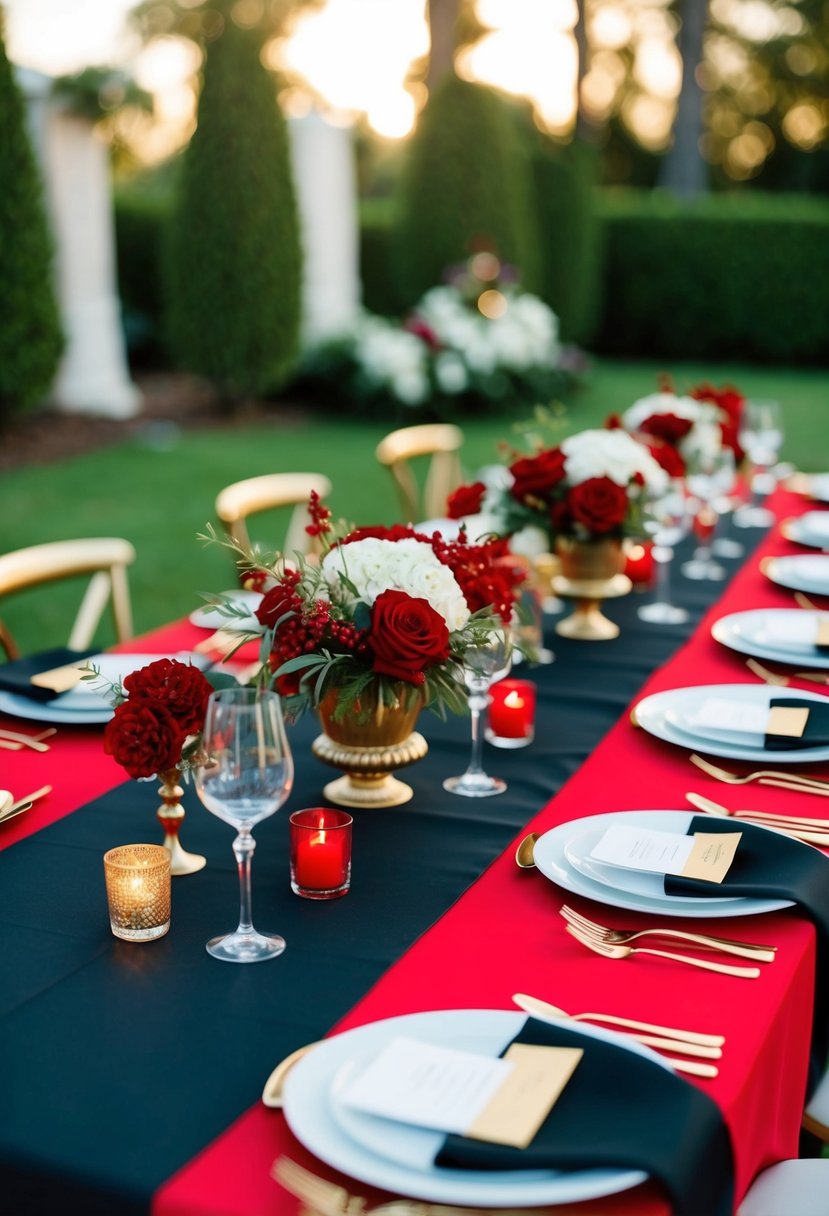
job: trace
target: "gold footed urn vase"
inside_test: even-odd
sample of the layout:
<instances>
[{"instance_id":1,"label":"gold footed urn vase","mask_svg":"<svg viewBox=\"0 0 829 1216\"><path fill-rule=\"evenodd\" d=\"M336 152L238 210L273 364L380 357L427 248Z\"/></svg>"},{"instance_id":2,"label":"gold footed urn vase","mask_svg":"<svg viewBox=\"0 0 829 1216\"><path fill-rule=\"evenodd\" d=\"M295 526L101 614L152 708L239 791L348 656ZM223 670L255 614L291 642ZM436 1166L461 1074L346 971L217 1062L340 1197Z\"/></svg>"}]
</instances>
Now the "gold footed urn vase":
<instances>
[{"instance_id":1,"label":"gold footed urn vase","mask_svg":"<svg viewBox=\"0 0 829 1216\"><path fill-rule=\"evenodd\" d=\"M204 868L207 859L203 856L187 852L182 846L179 837L180 828L185 816L185 811L181 804L184 791L179 783L180 773L177 768L157 774L161 782L158 791L162 801L157 811L157 817L165 832L163 844L171 853L171 875L176 876L194 873Z\"/></svg>"},{"instance_id":2,"label":"gold footed urn vase","mask_svg":"<svg viewBox=\"0 0 829 1216\"><path fill-rule=\"evenodd\" d=\"M561 565L561 572L552 579L554 593L574 601L573 612L556 624L555 629L560 636L581 640L609 640L619 636L620 627L603 615L601 607L604 600L628 594L632 588L631 580L622 573L624 558L621 541L614 538L596 538L585 540L562 536L556 539L556 549Z\"/></svg>"},{"instance_id":3,"label":"gold footed urn vase","mask_svg":"<svg viewBox=\"0 0 829 1216\"><path fill-rule=\"evenodd\" d=\"M312 743L312 752L318 759L342 771L344 775L324 786L325 797L338 805L353 808L371 807L382 808L403 805L414 796L411 787L392 776L392 771L422 759L428 752L426 740L413 729L422 705L422 698L411 696L411 689L401 686L398 699L393 706L385 705L379 700L376 689L369 689L355 708L340 720L333 718L338 697L337 690L330 691L318 706L323 733Z\"/></svg>"}]
</instances>

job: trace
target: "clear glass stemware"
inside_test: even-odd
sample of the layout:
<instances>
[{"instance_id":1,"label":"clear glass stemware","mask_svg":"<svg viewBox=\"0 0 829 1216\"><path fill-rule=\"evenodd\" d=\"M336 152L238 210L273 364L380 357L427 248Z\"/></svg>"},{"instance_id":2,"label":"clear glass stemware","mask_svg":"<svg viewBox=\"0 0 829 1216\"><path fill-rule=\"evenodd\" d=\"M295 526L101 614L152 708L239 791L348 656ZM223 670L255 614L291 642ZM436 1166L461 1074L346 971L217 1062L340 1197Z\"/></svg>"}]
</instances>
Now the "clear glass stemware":
<instances>
[{"instance_id":1,"label":"clear glass stemware","mask_svg":"<svg viewBox=\"0 0 829 1216\"><path fill-rule=\"evenodd\" d=\"M447 791L469 797L484 797L503 793L507 787L503 780L487 775L482 766L483 729L481 719L488 707L490 686L509 673L512 655L512 640L509 628L493 630L480 641L468 647L464 656L464 680L467 690L471 721L472 746L469 766L462 775L446 779L442 785Z\"/></svg>"},{"instance_id":2,"label":"clear glass stemware","mask_svg":"<svg viewBox=\"0 0 829 1216\"><path fill-rule=\"evenodd\" d=\"M783 440L783 430L780 404L771 400L749 400L745 406L739 430L739 440L752 467L751 482L751 501L735 511L733 521L736 526L744 528L754 527L769 528L775 523L775 515L762 504L766 496L774 486L775 478L772 469L776 463Z\"/></svg>"},{"instance_id":3,"label":"clear glass stemware","mask_svg":"<svg viewBox=\"0 0 829 1216\"><path fill-rule=\"evenodd\" d=\"M689 532L691 519L685 487L680 479L672 479L665 489L647 495L643 501L643 529L654 541L652 554L656 570L656 599L638 609L639 618L648 622L663 624L684 623L689 617L688 611L672 603L670 591L670 571L674 553L674 546Z\"/></svg>"},{"instance_id":4,"label":"clear glass stemware","mask_svg":"<svg viewBox=\"0 0 829 1216\"><path fill-rule=\"evenodd\" d=\"M242 687L213 691L209 700L203 735L203 757L195 772L195 788L200 799L209 811L238 830L233 846L240 882L240 923L234 932L211 939L205 947L212 956L225 961L248 963L276 957L286 946L280 935L259 933L253 926L251 907L251 865L255 844L251 831L256 824L275 813L287 799L293 784L294 766L284 726L279 697L274 692Z\"/></svg>"},{"instance_id":5,"label":"clear glass stemware","mask_svg":"<svg viewBox=\"0 0 829 1216\"><path fill-rule=\"evenodd\" d=\"M694 463L686 472L686 484L695 504L694 526L699 543L691 559L681 565L682 575L693 580L723 581L727 575L727 570L712 557L712 547L721 513L734 486L736 476L734 454L729 448L721 448L699 454Z\"/></svg>"}]
</instances>

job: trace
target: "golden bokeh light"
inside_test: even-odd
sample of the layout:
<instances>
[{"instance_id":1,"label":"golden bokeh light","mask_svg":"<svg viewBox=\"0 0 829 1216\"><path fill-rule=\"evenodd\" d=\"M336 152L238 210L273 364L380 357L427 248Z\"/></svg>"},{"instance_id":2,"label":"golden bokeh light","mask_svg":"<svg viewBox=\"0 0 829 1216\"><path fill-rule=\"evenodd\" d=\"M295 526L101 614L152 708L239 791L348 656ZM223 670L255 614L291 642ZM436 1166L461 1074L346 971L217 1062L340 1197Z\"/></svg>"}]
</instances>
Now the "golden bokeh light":
<instances>
[{"instance_id":1,"label":"golden bokeh light","mask_svg":"<svg viewBox=\"0 0 829 1216\"><path fill-rule=\"evenodd\" d=\"M477 302L478 309L482 315L491 320L495 320L501 317L507 312L508 302L505 296L499 291L495 289L488 289L479 296Z\"/></svg>"},{"instance_id":2,"label":"golden bokeh light","mask_svg":"<svg viewBox=\"0 0 829 1216\"><path fill-rule=\"evenodd\" d=\"M827 121L819 106L815 103L802 103L794 106L786 113L782 123L784 134L795 145L805 150L809 150L815 147L826 137Z\"/></svg>"}]
</instances>

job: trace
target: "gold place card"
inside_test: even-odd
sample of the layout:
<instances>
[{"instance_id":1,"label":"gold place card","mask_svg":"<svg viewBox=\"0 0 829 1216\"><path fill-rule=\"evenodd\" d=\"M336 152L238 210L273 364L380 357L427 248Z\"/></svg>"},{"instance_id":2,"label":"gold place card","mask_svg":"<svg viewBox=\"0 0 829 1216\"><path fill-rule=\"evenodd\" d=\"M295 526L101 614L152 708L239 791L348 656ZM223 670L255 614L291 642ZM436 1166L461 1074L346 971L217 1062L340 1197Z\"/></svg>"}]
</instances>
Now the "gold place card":
<instances>
[{"instance_id":1,"label":"gold place card","mask_svg":"<svg viewBox=\"0 0 829 1216\"><path fill-rule=\"evenodd\" d=\"M695 833L691 838L693 845L691 852L679 874L684 877L698 879L721 884L732 864L742 835L741 831L733 833Z\"/></svg>"},{"instance_id":2,"label":"gold place card","mask_svg":"<svg viewBox=\"0 0 829 1216\"><path fill-rule=\"evenodd\" d=\"M809 716L809 708L774 706L770 708L766 726L766 734L780 737L793 738L803 738Z\"/></svg>"},{"instance_id":3,"label":"gold place card","mask_svg":"<svg viewBox=\"0 0 829 1216\"><path fill-rule=\"evenodd\" d=\"M741 835L739 831L731 833L694 833L667 831L629 824L615 824L606 829L590 851L589 858L610 866L662 875L673 875L722 882L733 860Z\"/></svg>"},{"instance_id":4,"label":"gold place card","mask_svg":"<svg viewBox=\"0 0 829 1216\"><path fill-rule=\"evenodd\" d=\"M513 1043L502 1058L515 1065L492 1098L464 1133L470 1138L521 1148L529 1145L571 1078L583 1055L583 1049Z\"/></svg>"}]
</instances>

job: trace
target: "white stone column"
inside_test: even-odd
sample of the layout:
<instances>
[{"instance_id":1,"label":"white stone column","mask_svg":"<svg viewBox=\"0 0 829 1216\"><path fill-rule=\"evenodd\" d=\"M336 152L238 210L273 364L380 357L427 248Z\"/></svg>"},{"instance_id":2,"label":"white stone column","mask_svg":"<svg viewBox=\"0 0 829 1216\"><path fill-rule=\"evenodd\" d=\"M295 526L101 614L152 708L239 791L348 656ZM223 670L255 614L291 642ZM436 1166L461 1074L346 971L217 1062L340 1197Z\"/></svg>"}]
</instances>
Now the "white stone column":
<instances>
[{"instance_id":1,"label":"white stone column","mask_svg":"<svg viewBox=\"0 0 829 1216\"><path fill-rule=\"evenodd\" d=\"M87 119L75 116L49 96L51 79L22 69L17 75L30 108L30 122L35 150L40 160L47 208L55 241L55 286L67 344L50 397L60 411L123 418L135 416L141 405L141 393L129 377L116 276L114 220L112 209L108 150Z\"/></svg>"},{"instance_id":2,"label":"white stone column","mask_svg":"<svg viewBox=\"0 0 829 1216\"><path fill-rule=\"evenodd\" d=\"M332 124L317 112L288 121L304 258L303 281L303 342L306 346L341 332L353 323L360 301L359 244L356 173L351 128Z\"/></svg>"}]
</instances>

